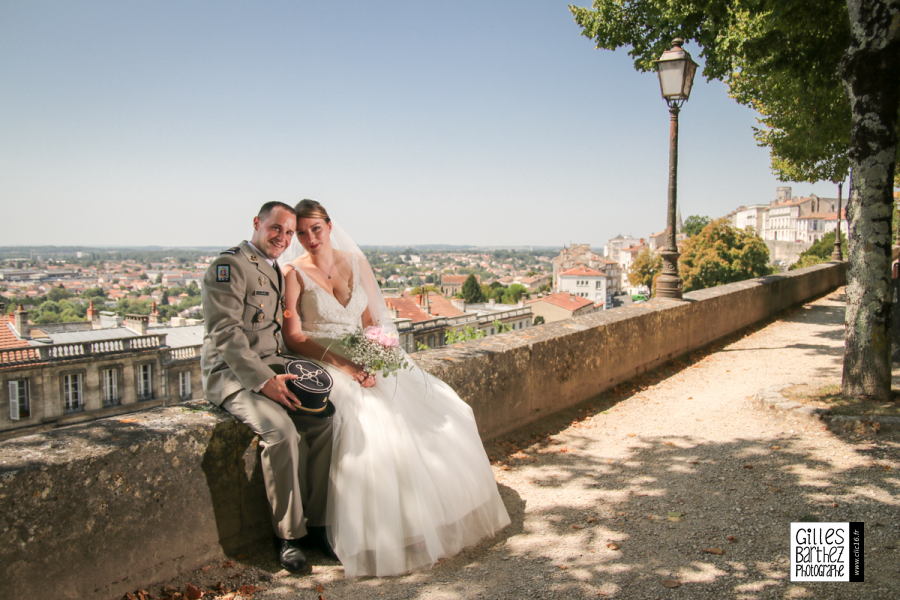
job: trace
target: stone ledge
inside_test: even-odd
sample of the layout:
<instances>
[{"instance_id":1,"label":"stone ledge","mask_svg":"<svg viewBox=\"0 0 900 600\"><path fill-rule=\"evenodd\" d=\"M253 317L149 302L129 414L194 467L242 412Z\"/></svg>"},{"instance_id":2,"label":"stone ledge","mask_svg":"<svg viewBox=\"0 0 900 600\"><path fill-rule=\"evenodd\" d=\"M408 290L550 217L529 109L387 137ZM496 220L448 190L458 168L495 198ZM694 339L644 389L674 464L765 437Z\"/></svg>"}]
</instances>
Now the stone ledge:
<instances>
[{"instance_id":1,"label":"stone ledge","mask_svg":"<svg viewBox=\"0 0 900 600\"><path fill-rule=\"evenodd\" d=\"M0 540L0 598L117 599L126 591L171 578L272 534L253 437L247 428L202 402L104 419L0 442ZM844 282L845 264L825 264L785 274L688 293L683 300L658 300L517 331L413 355L419 365L450 383L473 408L483 438L495 437L589 399L612 386L741 329L774 316L782 310L833 290Z\"/></svg>"},{"instance_id":2,"label":"stone ledge","mask_svg":"<svg viewBox=\"0 0 900 600\"><path fill-rule=\"evenodd\" d=\"M884 415L834 415L828 410L788 399L781 392L786 386L781 386L776 388L767 388L756 393L753 398L754 403L758 408L779 411L814 418L827 424L834 429L847 430L854 430L861 426L876 426L878 431L900 431L900 417Z\"/></svg>"}]
</instances>

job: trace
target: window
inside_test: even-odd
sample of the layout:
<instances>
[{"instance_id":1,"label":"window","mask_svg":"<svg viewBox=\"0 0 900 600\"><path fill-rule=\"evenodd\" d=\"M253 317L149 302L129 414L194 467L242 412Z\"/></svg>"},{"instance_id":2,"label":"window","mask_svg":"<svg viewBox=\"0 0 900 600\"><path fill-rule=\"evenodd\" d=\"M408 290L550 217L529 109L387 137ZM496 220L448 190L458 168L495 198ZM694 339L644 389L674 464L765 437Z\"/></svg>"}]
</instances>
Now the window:
<instances>
[{"instance_id":1,"label":"window","mask_svg":"<svg viewBox=\"0 0 900 600\"><path fill-rule=\"evenodd\" d=\"M596 281L595 289L602 289L602 281L598 281L600 280Z\"/></svg>"},{"instance_id":2,"label":"window","mask_svg":"<svg viewBox=\"0 0 900 600\"><path fill-rule=\"evenodd\" d=\"M138 400L148 400L153 398L152 371L153 371L151 362L139 365L138 370Z\"/></svg>"},{"instance_id":3,"label":"window","mask_svg":"<svg viewBox=\"0 0 900 600\"><path fill-rule=\"evenodd\" d=\"M118 370L115 368L106 368L101 370L102 398L103 406L111 406L118 405L120 401L118 390Z\"/></svg>"},{"instance_id":4,"label":"window","mask_svg":"<svg viewBox=\"0 0 900 600\"><path fill-rule=\"evenodd\" d=\"M8 380L9 394L10 419L14 421L30 417L30 404L29 383L28 379Z\"/></svg>"},{"instance_id":5,"label":"window","mask_svg":"<svg viewBox=\"0 0 900 600\"><path fill-rule=\"evenodd\" d=\"M75 412L83 410L83 378L82 373L64 374L63 381L64 411L67 413Z\"/></svg>"},{"instance_id":6,"label":"window","mask_svg":"<svg viewBox=\"0 0 900 600\"><path fill-rule=\"evenodd\" d=\"M191 399L191 371L182 371L178 373L179 391L179 396L181 400L187 400Z\"/></svg>"}]
</instances>

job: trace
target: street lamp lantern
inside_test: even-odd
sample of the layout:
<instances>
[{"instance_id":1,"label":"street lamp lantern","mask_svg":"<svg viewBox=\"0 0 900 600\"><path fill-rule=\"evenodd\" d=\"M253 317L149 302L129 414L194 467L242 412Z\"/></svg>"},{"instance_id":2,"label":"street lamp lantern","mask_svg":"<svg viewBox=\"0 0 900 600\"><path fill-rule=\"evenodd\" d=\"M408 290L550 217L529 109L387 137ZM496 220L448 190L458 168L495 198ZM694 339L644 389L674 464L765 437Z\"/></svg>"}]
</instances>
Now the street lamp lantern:
<instances>
[{"instance_id":1,"label":"street lamp lantern","mask_svg":"<svg viewBox=\"0 0 900 600\"><path fill-rule=\"evenodd\" d=\"M662 97L669 103L674 102L683 102L689 98L695 73L698 65L693 60L688 52L683 49L684 40L680 38L675 38L671 49L664 52L656 63Z\"/></svg>"},{"instance_id":2,"label":"street lamp lantern","mask_svg":"<svg viewBox=\"0 0 900 600\"><path fill-rule=\"evenodd\" d=\"M665 51L656 63L662 96L669 107L670 115L670 150L666 240L664 249L660 253L663 260L662 271L656 282L657 297L682 298L682 281L678 274L678 252L676 240L677 186L677 163L678 117L681 105L689 98L697 65L682 47L684 42L683 38L675 38L671 49Z\"/></svg>"}]
</instances>

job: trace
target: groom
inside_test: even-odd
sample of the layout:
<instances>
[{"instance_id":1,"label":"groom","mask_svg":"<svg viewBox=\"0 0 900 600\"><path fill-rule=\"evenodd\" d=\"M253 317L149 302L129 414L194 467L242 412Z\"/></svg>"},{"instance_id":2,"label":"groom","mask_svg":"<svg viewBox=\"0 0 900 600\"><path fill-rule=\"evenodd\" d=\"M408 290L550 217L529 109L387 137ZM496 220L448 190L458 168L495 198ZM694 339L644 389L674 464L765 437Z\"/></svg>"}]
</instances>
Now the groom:
<instances>
[{"instance_id":1,"label":"groom","mask_svg":"<svg viewBox=\"0 0 900 600\"><path fill-rule=\"evenodd\" d=\"M293 208L281 202L269 202L262 206L253 221L252 239L221 253L208 268L201 289L206 332L201 354L201 365L204 392L208 401L223 408L249 427L260 437L260 458L273 524L278 540L279 561L284 568L293 572L305 568L307 561L297 541L308 535L331 556L324 530L328 478L331 455L332 419L302 415L295 412L300 403L286 386L287 380L297 377L289 374L275 374L270 365L284 365L281 329L284 309L283 289L284 281L276 260L288 247L296 229L296 214Z\"/></svg>"}]
</instances>

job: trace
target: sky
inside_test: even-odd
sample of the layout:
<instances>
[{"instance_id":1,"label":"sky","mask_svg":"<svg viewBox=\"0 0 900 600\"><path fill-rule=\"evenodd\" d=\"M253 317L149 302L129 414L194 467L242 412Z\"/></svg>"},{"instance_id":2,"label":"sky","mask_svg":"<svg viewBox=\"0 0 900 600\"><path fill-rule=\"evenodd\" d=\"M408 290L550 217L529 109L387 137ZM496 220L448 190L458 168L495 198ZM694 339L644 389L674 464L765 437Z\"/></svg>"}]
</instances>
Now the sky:
<instances>
[{"instance_id":1,"label":"sky","mask_svg":"<svg viewBox=\"0 0 900 600\"><path fill-rule=\"evenodd\" d=\"M452 244L542 246L587 243L598 247L617 234L644 237L665 227L668 162L668 113L654 73L637 73L626 51L597 50L574 23L565 0L351 0L333 1L133 0L0 0L0 245L93 245L231 246L252 234L252 217L264 201L320 200L360 245ZM706 83L699 73L680 117L678 199L681 215L723 216L738 206L772 201L778 185L792 185L794 195L836 196L834 184L780 183L770 171L768 151L753 142L754 113L731 100L721 82ZM697 58L700 48L688 43L685 48Z\"/></svg>"}]
</instances>

